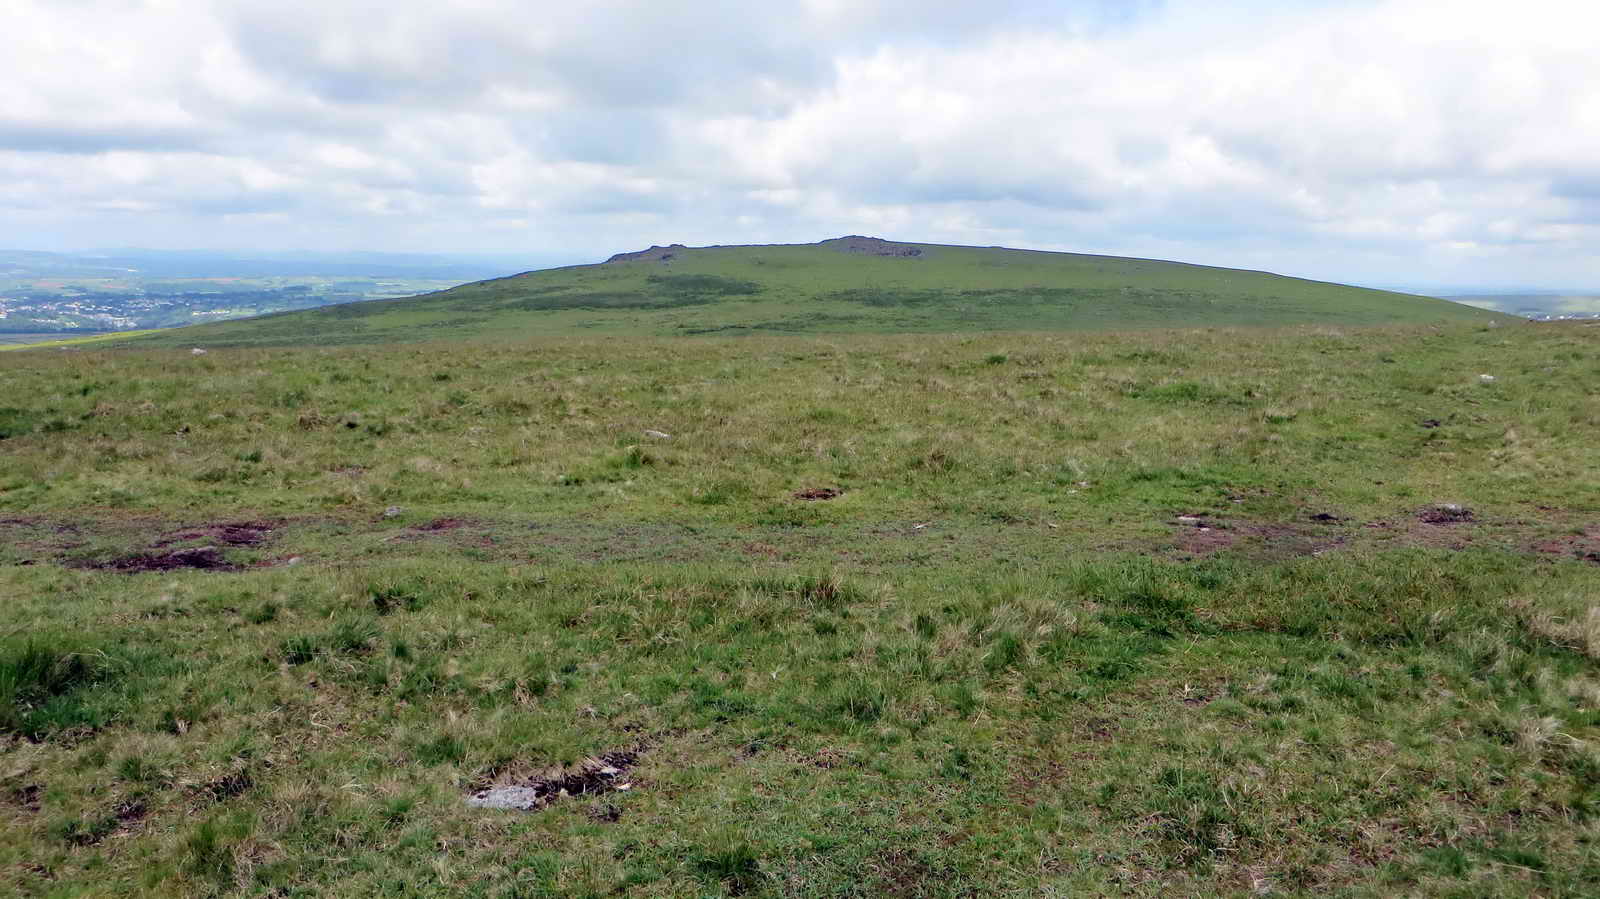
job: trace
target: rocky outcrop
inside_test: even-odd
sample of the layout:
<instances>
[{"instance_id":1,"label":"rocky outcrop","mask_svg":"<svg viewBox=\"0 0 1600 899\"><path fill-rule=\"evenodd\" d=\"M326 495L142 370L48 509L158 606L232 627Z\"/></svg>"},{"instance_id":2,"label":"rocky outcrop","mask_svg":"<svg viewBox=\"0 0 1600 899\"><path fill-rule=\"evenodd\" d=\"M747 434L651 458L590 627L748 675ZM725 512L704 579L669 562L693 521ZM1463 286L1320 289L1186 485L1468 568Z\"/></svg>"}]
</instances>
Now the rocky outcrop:
<instances>
[{"instance_id":1,"label":"rocky outcrop","mask_svg":"<svg viewBox=\"0 0 1600 899\"><path fill-rule=\"evenodd\" d=\"M923 255L923 249L913 244L899 243L879 238L853 235L820 242L820 246L844 252L867 255L890 257L918 257Z\"/></svg>"},{"instance_id":2,"label":"rocky outcrop","mask_svg":"<svg viewBox=\"0 0 1600 899\"><path fill-rule=\"evenodd\" d=\"M688 249L682 244L674 244L667 246L652 246L645 250L633 252L616 254L606 261L609 263L628 262L638 261L647 262L663 262L671 260L675 256L677 251Z\"/></svg>"},{"instance_id":3,"label":"rocky outcrop","mask_svg":"<svg viewBox=\"0 0 1600 899\"><path fill-rule=\"evenodd\" d=\"M923 256L925 252L923 247L913 244L894 242L880 238L856 235L852 235L818 242L816 246L854 254L887 257L913 258ZM619 253L609 258L607 263L638 262L670 262L681 251L691 249L682 244L675 243L667 246L654 245L642 251ZM700 249L739 249L744 247L716 245Z\"/></svg>"}]
</instances>

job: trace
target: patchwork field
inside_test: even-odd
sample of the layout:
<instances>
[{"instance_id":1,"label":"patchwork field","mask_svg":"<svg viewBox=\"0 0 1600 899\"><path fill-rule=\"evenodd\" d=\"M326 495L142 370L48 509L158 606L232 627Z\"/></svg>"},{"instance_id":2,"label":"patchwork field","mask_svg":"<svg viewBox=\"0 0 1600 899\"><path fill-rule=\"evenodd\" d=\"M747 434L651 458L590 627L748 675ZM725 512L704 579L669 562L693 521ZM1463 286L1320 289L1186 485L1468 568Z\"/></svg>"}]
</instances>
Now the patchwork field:
<instances>
[{"instance_id":1,"label":"patchwork field","mask_svg":"<svg viewBox=\"0 0 1600 899\"><path fill-rule=\"evenodd\" d=\"M953 896L1117 895L1587 896L1600 886L1600 327L1486 319L1446 325L819 337L531 339L373 347L16 351L0 360L0 890L10 895ZM519 796L527 811L473 808L469 798Z\"/></svg>"}]
</instances>

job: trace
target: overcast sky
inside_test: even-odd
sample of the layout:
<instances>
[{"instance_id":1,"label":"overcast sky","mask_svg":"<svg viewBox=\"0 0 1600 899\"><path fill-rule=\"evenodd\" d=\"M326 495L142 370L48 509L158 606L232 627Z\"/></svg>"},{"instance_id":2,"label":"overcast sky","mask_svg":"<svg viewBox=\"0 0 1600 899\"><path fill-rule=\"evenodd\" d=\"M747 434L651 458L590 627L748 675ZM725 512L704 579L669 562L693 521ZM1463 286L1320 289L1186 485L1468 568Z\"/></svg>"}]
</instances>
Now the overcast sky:
<instances>
[{"instance_id":1,"label":"overcast sky","mask_svg":"<svg viewBox=\"0 0 1600 899\"><path fill-rule=\"evenodd\" d=\"M833 0L781 3L656 0L383 0L1 0L0 247L65 250L105 247L517 252L533 265L595 258L653 243L805 242L843 234L1173 258L1364 283L1600 287L1600 5L1590 0L1327 0L1320 2Z\"/></svg>"}]
</instances>

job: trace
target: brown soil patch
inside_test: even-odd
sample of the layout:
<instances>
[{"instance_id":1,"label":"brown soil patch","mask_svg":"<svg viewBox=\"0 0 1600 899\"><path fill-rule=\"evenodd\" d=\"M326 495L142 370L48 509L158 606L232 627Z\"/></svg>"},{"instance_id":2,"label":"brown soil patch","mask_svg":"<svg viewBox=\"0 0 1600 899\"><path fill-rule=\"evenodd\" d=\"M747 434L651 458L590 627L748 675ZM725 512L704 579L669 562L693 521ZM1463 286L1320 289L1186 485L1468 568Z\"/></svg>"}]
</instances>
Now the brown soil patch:
<instances>
[{"instance_id":1,"label":"brown soil patch","mask_svg":"<svg viewBox=\"0 0 1600 899\"><path fill-rule=\"evenodd\" d=\"M457 530L470 524L467 520L458 518L439 518L424 524L413 527L412 530L423 532L439 532Z\"/></svg>"},{"instance_id":2,"label":"brown soil patch","mask_svg":"<svg viewBox=\"0 0 1600 899\"><path fill-rule=\"evenodd\" d=\"M9 791L7 798L12 803L30 812L38 812L41 808L42 804L41 800L43 789L39 784L27 784Z\"/></svg>"},{"instance_id":3,"label":"brown soil patch","mask_svg":"<svg viewBox=\"0 0 1600 899\"><path fill-rule=\"evenodd\" d=\"M1214 524L1207 524L1202 526L1193 526L1185 527L1178 536L1177 547L1180 553L1188 556L1199 557L1207 556L1233 547L1238 539L1238 533L1224 529Z\"/></svg>"},{"instance_id":4,"label":"brown soil patch","mask_svg":"<svg viewBox=\"0 0 1600 899\"><path fill-rule=\"evenodd\" d=\"M1416 516L1418 520L1426 524L1443 525L1464 523L1474 521L1475 517L1472 511L1462 506L1451 504L1442 504L1429 507L1419 511Z\"/></svg>"},{"instance_id":5,"label":"brown soil patch","mask_svg":"<svg viewBox=\"0 0 1600 899\"><path fill-rule=\"evenodd\" d=\"M144 802L137 800L129 800L118 805L113 813L122 828L130 828L145 818L148 813L148 809Z\"/></svg>"},{"instance_id":6,"label":"brown soil patch","mask_svg":"<svg viewBox=\"0 0 1600 899\"><path fill-rule=\"evenodd\" d=\"M196 796L213 803L222 802L239 796L254 786L254 781L248 771L241 770L228 773L199 786L195 790Z\"/></svg>"},{"instance_id":7,"label":"brown soil patch","mask_svg":"<svg viewBox=\"0 0 1600 899\"><path fill-rule=\"evenodd\" d=\"M827 488L810 488L796 492L794 498L802 500L814 501L821 500L831 500L843 495L843 491L836 488Z\"/></svg>"},{"instance_id":8,"label":"brown soil patch","mask_svg":"<svg viewBox=\"0 0 1600 899\"><path fill-rule=\"evenodd\" d=\"M260 522L237 522L212 524L173 533L152 544L153 549L187 541L202 540L232 546L254 547L264 543L276 527L274 523Z\"/></svg>"},{"instance_id":9,"label":"brown soil patch","mask_svg":"<svg viewBox=\"0 0 1600 899\"><path fill-rule=\"evenodd\" d=\"M133 573L187 569L215 571L235 571L238 567L228 562L216 547L207 546L175 550L168 553L139 553L99 562L81 563L79 567L128 573Z\"/></svg>"},{"instance_id":10,"label":"brown soil patch","mask_svg":"<svg viewBox=\"0 0 1600 899\"><path fill-rule=\"evenodd\" d=\"M1225 522L1197 515L1182 515L1173 522L1179 529L1174 547L1181 559L1203 558L1225 550L1236 550L1258 560L1269 561L1321 554L1346 542L1346 537L1329 533L1327 529L1273 523Z\"/></svg>"},{"instance_id":11,"label":"brown soil patch","mask_svg":"<svg viewBox=\"0 0 1600 899\"><path fill-rule=\"evenodd\" d=\"M638 750L618 749L586 760L575 768L552 775L507 781L481 787L473 792L472 799L478 802L493 802L497 796L514 804L502 806L488 806L534 811L562 798L601 794L627 788L629 784L627 776L638 763L641 754Z\"/></svg>"},{"instance_id":12,"label":"brown soil patch","mask_svg":"<svg viewBox=\"0 0 1600 899\"><path fill-rule=\"evenodd\" d=\"M1568 557L1600 565L1600 527L1593 527L1578 535L1571 535L1543 540L1532 547L1533 551L1544 554Z\"/></svg>"},{"instance_id":13,"label":"brown soil patch","mask_svg":"<svg viewBox=\"0 0 1600 899\"><path fill-rule=\"evenodd\" d=\"M1455 550L1462 550L1474 541L1475 528L1464 528L1455 526L1465 522L1432 522L1425 520L1420 513L1416 516L1395 521L1381 520L1366 523L1364 530L1382 532L1380 539L1408 546Z\"/></svg>"}]
</instances>

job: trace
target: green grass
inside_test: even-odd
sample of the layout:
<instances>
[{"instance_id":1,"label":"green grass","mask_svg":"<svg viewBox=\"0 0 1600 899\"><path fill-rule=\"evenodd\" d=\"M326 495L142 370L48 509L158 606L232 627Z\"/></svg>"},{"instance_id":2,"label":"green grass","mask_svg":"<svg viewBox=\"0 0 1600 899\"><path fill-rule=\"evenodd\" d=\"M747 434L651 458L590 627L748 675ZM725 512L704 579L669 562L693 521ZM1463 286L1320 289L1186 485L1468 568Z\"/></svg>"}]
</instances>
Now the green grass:
<instances>
[{"instance_id":1,"label":"green grass","mask_svg":"<svg viewBox=\"0 0 1600 899\"><path fill-rule=\"evenodd\" d=\"M545 336L624 335L712 335L1092 330L1202 326L1370 325L1412 323L1515 321L1511 317L1446 301L1253 272L1150 260L990 248L905 244L921 251L917 257L887 257L844 252L836 241L809 245L675 248L668 260L621 261L532 272L407 299L365 302L192 327L149 335L141 344L173 346L332 345L454 339L513 340Z\"/></svg>"},{"instance_id":2,"label":"green grass","mask_svg":"<svg viewBox=\"0 0 1600 899\"><path fill-rule=\"evenodd\" d=\"M27 335L28 340L0 341L0 352L20 350L74 349L98 344L117 343L124 340L165 333L160 329L151 329L98 334L82 337L77 337L54 335Z\"/></svg>"},{"instance_id":3,"label":"green grass","mask_svg":"<svg viewBox=\"0 0 1600 899\"><path fill-rule=\"evenodd\" d=\"M810 338L541 340L411 346L5 354L0 374L13 387L0 485L0 890L9 895L954 896L1110 895L1591 896L1600 884L1600 440L1600 327L1458 325ZM477 788L564 773L629 752L628 790L567 796L532 814L473 810L463 800ZM223 566L130 572L130 561L203 557ZM1471 520L1427 522L1438 503L1468 506Z\"/></svg>"}]
</instances>

